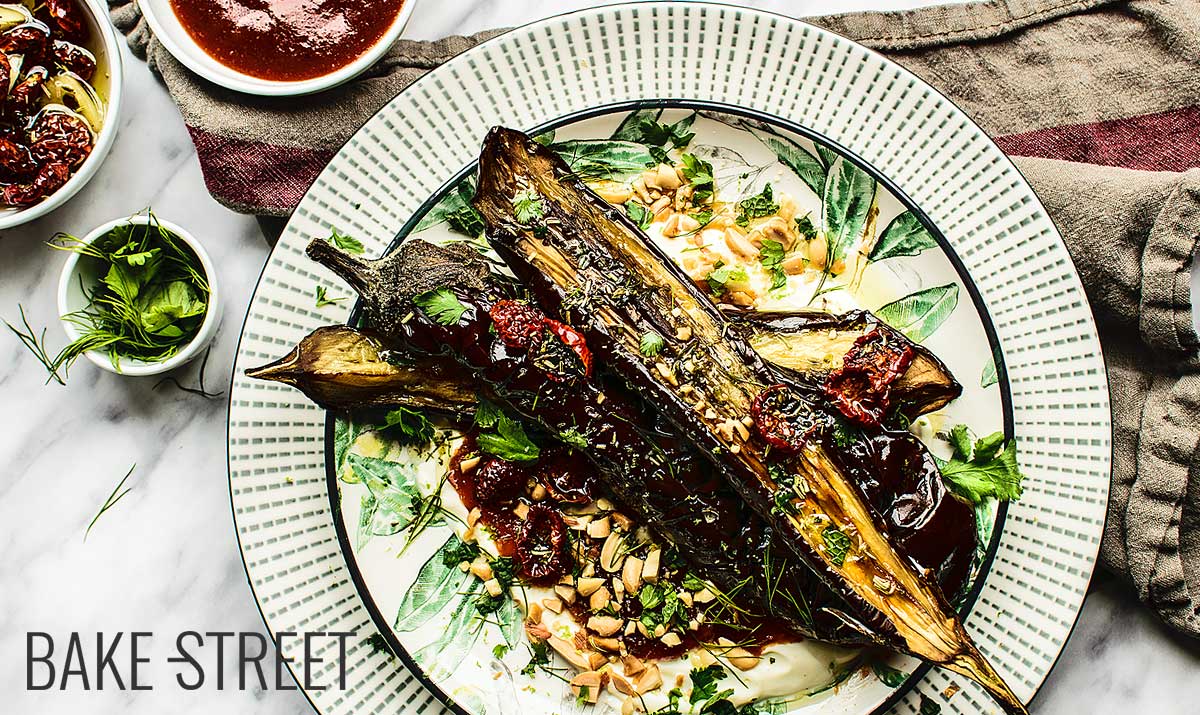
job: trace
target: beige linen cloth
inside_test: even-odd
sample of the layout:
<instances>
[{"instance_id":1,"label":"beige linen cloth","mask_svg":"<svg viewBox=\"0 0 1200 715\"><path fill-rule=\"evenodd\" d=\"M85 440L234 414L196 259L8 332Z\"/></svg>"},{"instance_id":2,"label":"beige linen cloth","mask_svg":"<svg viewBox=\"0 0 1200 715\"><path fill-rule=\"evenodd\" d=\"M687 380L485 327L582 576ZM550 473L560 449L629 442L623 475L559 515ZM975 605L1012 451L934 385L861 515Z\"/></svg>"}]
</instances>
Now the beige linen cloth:
<instances>
[{"instance_id":1,"label":"beige linen cloth","mask_svg":"<svg viewBox=\"0 0 1200 715\"><path fill-rule=\"evenodd\" d=\"M1111 499L1102 548L1103 566L1131 582L1141 599L1172 627L1200 639L1200 343L1192 326L1188 273L1200 230L1200 146L1200 0L997 0L897 13L870 13L819 17L811 21L877 49L926 79L974 117L1017 161L1056 221L1082 276L1096 316L1110 376L1115 439ZM287 216L333 153L368 117L421 74L496 32L430 42L401 41L373 71L352 83L316 97L282 101L241 96L204 82L180 66L151 35L129 0L110 0L113 20L162 78L178 105L195 142L211 193L233 209L261 215Z\"/></svg>"}]
</instances>

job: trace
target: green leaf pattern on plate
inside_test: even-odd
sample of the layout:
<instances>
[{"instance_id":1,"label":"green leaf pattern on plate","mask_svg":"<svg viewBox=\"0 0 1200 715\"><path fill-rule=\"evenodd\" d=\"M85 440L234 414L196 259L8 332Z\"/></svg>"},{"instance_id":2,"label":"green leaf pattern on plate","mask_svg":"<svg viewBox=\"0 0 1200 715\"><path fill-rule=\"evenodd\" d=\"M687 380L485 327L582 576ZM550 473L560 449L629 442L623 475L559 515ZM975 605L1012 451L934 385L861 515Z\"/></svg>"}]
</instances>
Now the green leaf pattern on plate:
<instances>
[{"instance_id":1,"label":"green leaf pattern on plate","mask_svg":"<svg viewBox=\"0 0 1200 715\"><path fill-rule=\"evenodd\" d=\"M987 388L992 386L998 384L999 380L997 368L997 362L994 354L985 366L982 372L980 384L982 388Z\"/></svg>"},{"instance_id":2,"label":"green leaf pattern on plate","mask_svg":"<svg viewBox=\"0 0 1200 715\"><path fill-rule=\"evenodd\" d=\"M333 442L335 473L342 482L350 484L358 483L358 478L353 472L346 469L346 463L351 448L360 436L371 429L369 425L364 425L347 419L337 418L334 425L334 437Z\"/></svg>"},{"instance_id":3,"label":"green leaf pattern on plate","mask_svg":"<svg viewBox=\"0 0 1200 715\"><path fill-rule=\"evenodd\" d=\"M896 301L884 305L875 312L878 317L914 341L920 343L935 332L949 317L957 306L959 289L957 284L952 283L918 291Z\"/></svg>"},{"instance_id":4,"label":"green leaf pattern on plate","mask_svg":"<svg viewBox=\"0 0 1200 715\"><path fill-rule=\"evenodd\" d=\"M551 148L562 157L579 177L585 180L605 179L617 182L627 182L639 175L655 162L646 147L640 144L626 141L600 140L572 140L553 144Z\"/></svg>"},{"instance_id":5,"label":"green leaf pattern on plate","mask_svg":"<svg viewBox=\"0 0 1200 715\"><path fill-rule=\"evenodd\" d=\"M828 169L834 165L840 157L838 153L832 149L818 142L814 142L817 153L823 165Z\"/></svg>"},{"instance_id":6,"label":"green leaf pattern on plate","mask_svg":"<svg viewBox=\"0 0 1200 715\"><path fill-rule=\"evenodd\" d=\"M369 524L367 528L370 534L380 536L396 534L410 524L416 515L416 502L421 498L415 483L411 467L389 460L367 457L357 454L350 454L347 461L356 476L368 489L375 502L371 511Z\"/></svg>"},{"instance_id":7,"label":"green leaf pattern on plate","mask_svg":"<svg viewBox=\"0 0 1200 715\"><path fill-rule=\"evenodd\" d=\"M775 154L779 161L796 174L798 178L818 196L823 196L827 173L825 165L815 156L798 144L777 136L761 133L756 133L756 137Z\"/></svg>"},{"instance_id":8,"label":"green leaf pattern on plate","mask_svg":"<svg viewBox=\"0 0 1200 715\"><path fill-rule=\"evenodd\" d=\"M662 115L663 108L647 108L633 111L626 116L610 137L610 139L616 141L633 142L638 138L639 134L637 127L644 117L656 120Z\"/></svg>"},{"instance_id":9,"label":"green leaf pattern on plate","mask_svg":"<svg viewBox=\"0 0 1200 715\"><path fill-rule=\"evenodd\" d=\"M927 249L937 247L937 240L910 210L897 215L886 228L869 257L870 261L878 261L901 256L915 256Z\"/></svg>"},{"instance_id":10,"label":"green leaf pattern on plate","mask_svg":"<svg viewBox=\"0 0 1200 715\"><path fill-rule=\"evenodd\" d=\"M468 580L475 580L471 574L459 570L456 564L447 566L444 559L445 553L458 549L462 543L457 535L451 534L449 538L422 566L415 580L406 593L398 609L393 628L401 633L415 630L429 622L463 593Z\"/></svg>"},{"instance_id":11,"label":"green leaf pattern on plate","mask_svg":"<svg viewBox=\"0 0 1200 715\"><path fill-rule=\"evenodd\" d=\"M431 643L413 652L413 658L435 681L444 679L456 670L479 637L485 624L478 616L473 601L482 587L480 580L472 578L461 598L445 623L445 630Z\"/></svg>"},{"instance_id":12,"label":"green leaf pattern on plate","mask_svg":"<svg viewBox=\"0 0 1200 715\"><path fill-rule=\"evenodd\" d=\"M830 168L823 188L822 229L829 246L830 264L845 258L847 250L862 234L876 194L877 184L871 176L848 160L839 158Z\"/></svg>"}]
</instances>

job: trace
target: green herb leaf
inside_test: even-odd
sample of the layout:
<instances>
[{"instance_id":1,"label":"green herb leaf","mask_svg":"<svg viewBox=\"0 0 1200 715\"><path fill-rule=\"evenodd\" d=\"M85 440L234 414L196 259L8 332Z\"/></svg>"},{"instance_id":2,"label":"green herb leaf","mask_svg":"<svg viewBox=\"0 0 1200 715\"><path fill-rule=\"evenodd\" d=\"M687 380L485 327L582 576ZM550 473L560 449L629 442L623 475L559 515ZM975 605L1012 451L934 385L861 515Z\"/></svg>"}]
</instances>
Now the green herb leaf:
<instances>
[{"instance_id":1,"label":"green herb leaf","mask_svg":"<svg viewBox=\"0 0 1200 715\"><path fill-rule=\"evenodd\" d=\"M585 450L591 445L585 434L574 428L569 428L559 433L558 437L563 443L581 450Z\"/></svg>"},{"instance_id":2,"label":"green herb leaf","mask_svg":"<svg viewBox=\"0 0 1200 715\"><path fill-rule=\"evenodd\" d=\"M434 434L434 427L425 416L415 411L405 407L400 407L387 413L385 417L385 423L382 430L387 431L389 435L398 436L397 441L404 445L413 446L423 446L428 444L432 441Z\"/></svg>"},{"instance_id":3,"label":"green herb leaf","mask_svg":"<svg viewBox=\"0 0 1200 715\"><path fill-rule=\"evenodd\" d=\"M908 674L882 663L876 662L872 664L873 672L879 680L889 687L894 688L898 687L904 683L908 678Z\"/></svg>"},{"instance_id":4,"label":"green herb leaf","mask_svg":"<svg viewBox=\"0 0 1200 715\"><path fill-rule=\"evenodd\" d=\"M639 348L642 355L648 357L654 357L658 355L665 346L665 340L659 335L653 331L649 331L642 335Z\"/></svg>"},{"instance_id":5,"label":"green herb leaf","mask_svg":"<svg viewBox=\"0 0 1200 715\"><path fill-rule=\"evenodd\" d=\"M502 660L506 656L510 649L508 645L504 643L500 643L495 646L492 651L493 657L498 660Z\"/></svg>"},{"instance_id":6,"label":"green herb leaf","mask_svg":"<svg viewBox=\"0 0 1200 715\"><path fill-rule=\"evenodd\" d=\"M1022 494L1022 475L1017 462L1015 441L1009 441L1005 448L992 456L976 454L968 461L956 456L941 466L942 478L954 493L973 504L979 504L990 496L1002 501L1018 500ZM994 434L986 439L989 446L993 441Z\"/></svg>"},{"instance_id":7,"label":"green herb leaf","mask_svg":"<svg viewBox=\"0 0 1200 715\"><path fill-rule=\"evenodd\" d=\"M481 397L477 404L474 420L474 424L484 429L488 429L494 427L497 423L502 415L500 408L490 401Z\"/></svg>"},{"instance_id":8,"label":"green herb leaf","mask_svg":"<svg viewBox=\"0 0 1200 715\"><path fill-rule=\"evenodd\" d=\"M1004 433L999 431L975 441L972 460L978 463L986 462L994 458L1004 443Z\"/></svg>"},{"instance_id":9,"label":"green herb leaf","mask_svg":"<svg viewBox=\"0 0 1200 715\"><path fill-rule=\"evenodd\" d=\"M364 245L358 240L340 232L336 228L333 229L329 241L336 247L350 254L360 255L365 252Z\"/></svg>"},{"instance_id":10,"label":"green herb leaf","mask_svg":"<svg viewBox=\"0 0 1200 715\"><path fill-rule=\"evenodd\" d=\"M688 699L691 705L709 700L717 694L718 682L727 677L727 673L721 665L715 664L702 669L691 669L690 676L693 687Z\"/></svg>"},{"instance_id":11,"label":"green herb leaf","mask_svg":"<svg viewBox=\"0 0 1200 715\"><path fill-rule=\"evenodd\" d=\"M816 227L812 222L810 213L804 216L798 217L794 220L798 233L804 238L810 240L814 239L818 236L818 231Z\"/></svg>"},{"instance_id":12,"label":"green herb leaf","mask_svg":"<svg viewBox=\"0 0 1200 715\"><path fill-rule=\"evenodd\" d=\"M822 531L822 539L831 562L835 565L839 567L843 565L852 545L850 538L844 533L835 527L830 526Z\"/></svg>"},{"instance_id":13,"label":"green herb leaf","mask_svg":"<svg viewBox=\"0 0 1200 715\"><path fill-rule=\"evenodd\" d=\"M644 230L650 226L653 221L653 215L648 209L637 202L631 199L624 204L626 213L629 217L640 229Z\"/></svg>"},{"instance_id":14,"label":"green herb leaf","mask_svg":"<svg viewBox=\"0 0 1200 715\"><path fill-rule=\"evenodd\" d=\"M682 172L684 176L693 187L693 202L698 205L711 201L715 191L715 180L711 164L691 154L683 154L681 158L683 165Z\"/></svg>"},{"instance_id":15,"label":"green herb leaf","mask_svg":"<svg viewBox=\"0 0 1200 715\"><path fill-rule=\"evenodd\" d=\"M952 448L955 456L962 460L969 460L971 456L972 448L968 427L962 423L953 427L948 436Z\"/></svg>"},{"instance_id":16,"label":"green herb leaf","mask_svg":"<svg viewBox=\"0 0 1200 715\"><path fill-rule=\"evenodd\" d=\"M319 309L345 300L345 297L331 298L328 297L327 289L322 285L317 285L315 288L315 306Z\"/></svg>"},{"instance_id":17,"label":"green herb leaf","mask_svg":"<svg viewBox=\"0 0 1200 715\"><path fill-rule=\"evenodd\" d=\"M544 217L545 208L542 198L535 190L525 190L515 195L512 201L515 217L518 222L524 225L528 225Z\"/></svg>"},{"instance_id":18,"label":"green herb leaf","mask_svg":"<svg viewBox=\"0 0 1200 715\"><path fill-rule=\"evenodd\" d=\"M915 342L921 342L933 334L952 314L958 303L959 289L957 284L951 283L922 290L883 306L875 312L877 316Z\"/></svg>"},{"instance_id":19,"label":"green herb leaf","mask_svg":"<svg viewBox=\"0 0 1200 715\"><path fill-rule=\"evenodd\" d=\"M534 675L539 668L544 668L550 664L550 656L548 643L544 641L532 641L528 646L531 656L530 660L521 672L523 675L530 676Z\"/></svg>"},{"instance_id":20,"label":"green herb leaf","mask_svg":"<svg viewBox=\"0 0 1200 715\"><path fill-rule=\"evenodd\" d=\"M429 317L441 325L449 326L458 324L462 316L468 309L449 288L442 287L416 296L413 300L414 304L419 308Z\"/></svg>"},{"instance_id":21,"label":"green herb leaf","mask_svg":"<svg viewBox=\"0 0 1200 715\"><path fill-rule=\"evenodd\" d=\"M655 584L644 584L642 588L638 593L638 598L644 610L657 609L663 602L663 589Z\"/></svg>"},{"instance_id":22,"label":"green herb leaf","mask_svg":"<svg viewBox=\"0 0 1200 715\"><path fill-rule=\"evenodd\" d=\"M765 270L769 272L772 277L771 290L776 290L787 286L787 275L782 266L786 251L781 243L770 239L764 239L761 246L759 259Z\"/></svg>"},{"instance_id":23,"label":"green herb leaf","mask_svg":"<svg viewBox=\"0 0 1200 715\"><path fill-rule=\"evenodd\" d=\"M583 686L579 686L579 691L576 697L576 704L582 707L588 704L590 697L590 687L585 685Z\"/></svg>"},{"instance_id":24,"label":"green herb leaf","mask_svg":"<svg viewBox=\"0 0 1200 715\"><path fill-rule=\"evenodd\" d=\"M759 194L744 198L736 204L737 217L735 222L744 227L748 225L750 220L761 218L775 214L779 211L779 204L774 199L772 186L769 182Z\"/></svg>"},{"instance_id":25,"label":"green herb leaf","mask_svg":"<svg viewBox=\"0 0 1200 715\"><path fill-rule=\"evenodd\" d=\"M710 223L712 221L713 215L712 211L706 210L701 210L690 213L689 216L698 222L703 227Z\"/></svg>"},{"instance_id":26,"label":"green herb leaf","mask_svg":"<svg viewBox=\"0 0 1200 715\"><path fill-rule=\"evenodd\" d=\"M718 262L714 271L709 274L706 279L712 293L719 296L724 294L728 289L730 283L739 284L747 282L749 277L741 266L728 265Z\"/></svg>"},{"instance_id":27,"label":"green herb leaf","mask_svg":"<svg viewBox=\"0 0 1200 715\"><path fill-rule=\"evenodd\" d=\"M506 415L501 414L497 420L496 427L497 433L481 433L477 439L479 445L482 450L508 461L525 462L536 460L540 454L539 447L529 439L520 423L511 419Z\"/></svg>"},{"instance_id":28,"label":"green herb leaf","mask_svg":"<svg viewBox=\"0 0 1200 715\"><path fill-rule=\"evenodd\" d=\"M915 256L927 249L937 247L937 241L933 236L911 211L905 211L894 218L884 231L869 256L869 260L878 261L901 256Z\"/></svg>"},{"instance_id":29,"label":"green herb leaf","mask_svg":"<svg viewBox=\"0 0 1200 715\"><path fill-rule=\"evenodd\" d=\"M169 334L177 338L182 332L182 328L178 325L179 321L190 318L197 318L206 314L207 304L197 294L194 288L188 281L177 280L166 283L157 283L141 296L137 301L143 328L149 333ZM176 332L169 332L172 328Z\"/></svg>"}]
</instances>

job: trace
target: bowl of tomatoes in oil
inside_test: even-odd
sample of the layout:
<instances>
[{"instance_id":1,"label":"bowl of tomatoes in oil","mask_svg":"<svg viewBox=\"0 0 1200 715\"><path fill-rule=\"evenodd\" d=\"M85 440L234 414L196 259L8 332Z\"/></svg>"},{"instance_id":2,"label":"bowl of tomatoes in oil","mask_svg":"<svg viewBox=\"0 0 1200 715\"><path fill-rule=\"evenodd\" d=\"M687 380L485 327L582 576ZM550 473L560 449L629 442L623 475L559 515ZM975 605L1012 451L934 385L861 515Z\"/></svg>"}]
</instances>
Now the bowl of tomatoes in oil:
<instances>
[{"instance_id":1,"label":"bowl of tomatoes in oil","mask_svg":"<svg viewBox=\"0 0 1200 715\"><path fill-rule=\"evenodd\" d=\"M118 41L104 5L98 0L23 0L0 4L0 152L0 230L23 224L45 215L73 197L97 171L115 140L123 82L122 63Z\"/></svg>"}]
</instances>

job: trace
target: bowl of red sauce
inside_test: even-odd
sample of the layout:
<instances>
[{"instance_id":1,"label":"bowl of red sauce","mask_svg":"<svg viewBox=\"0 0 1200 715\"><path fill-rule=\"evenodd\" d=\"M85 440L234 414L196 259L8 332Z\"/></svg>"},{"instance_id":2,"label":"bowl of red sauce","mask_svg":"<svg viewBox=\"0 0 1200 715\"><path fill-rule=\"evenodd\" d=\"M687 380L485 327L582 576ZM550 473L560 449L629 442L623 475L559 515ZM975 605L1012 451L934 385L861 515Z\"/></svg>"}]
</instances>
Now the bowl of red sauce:
<instances>
[{"instance_id":1,"label":"bowl of red sauce","mask_svg":"<svg viewBox=\"0 0 1200 715\"><path fill-rule=\"evenodd\" d=\"M226 88L255 95L278 96L311 94L342 84L376 63L399 38L416 0L138 0L141 11L159 41L179 61L200 76Z\"/></svg>"}]
</instances>

